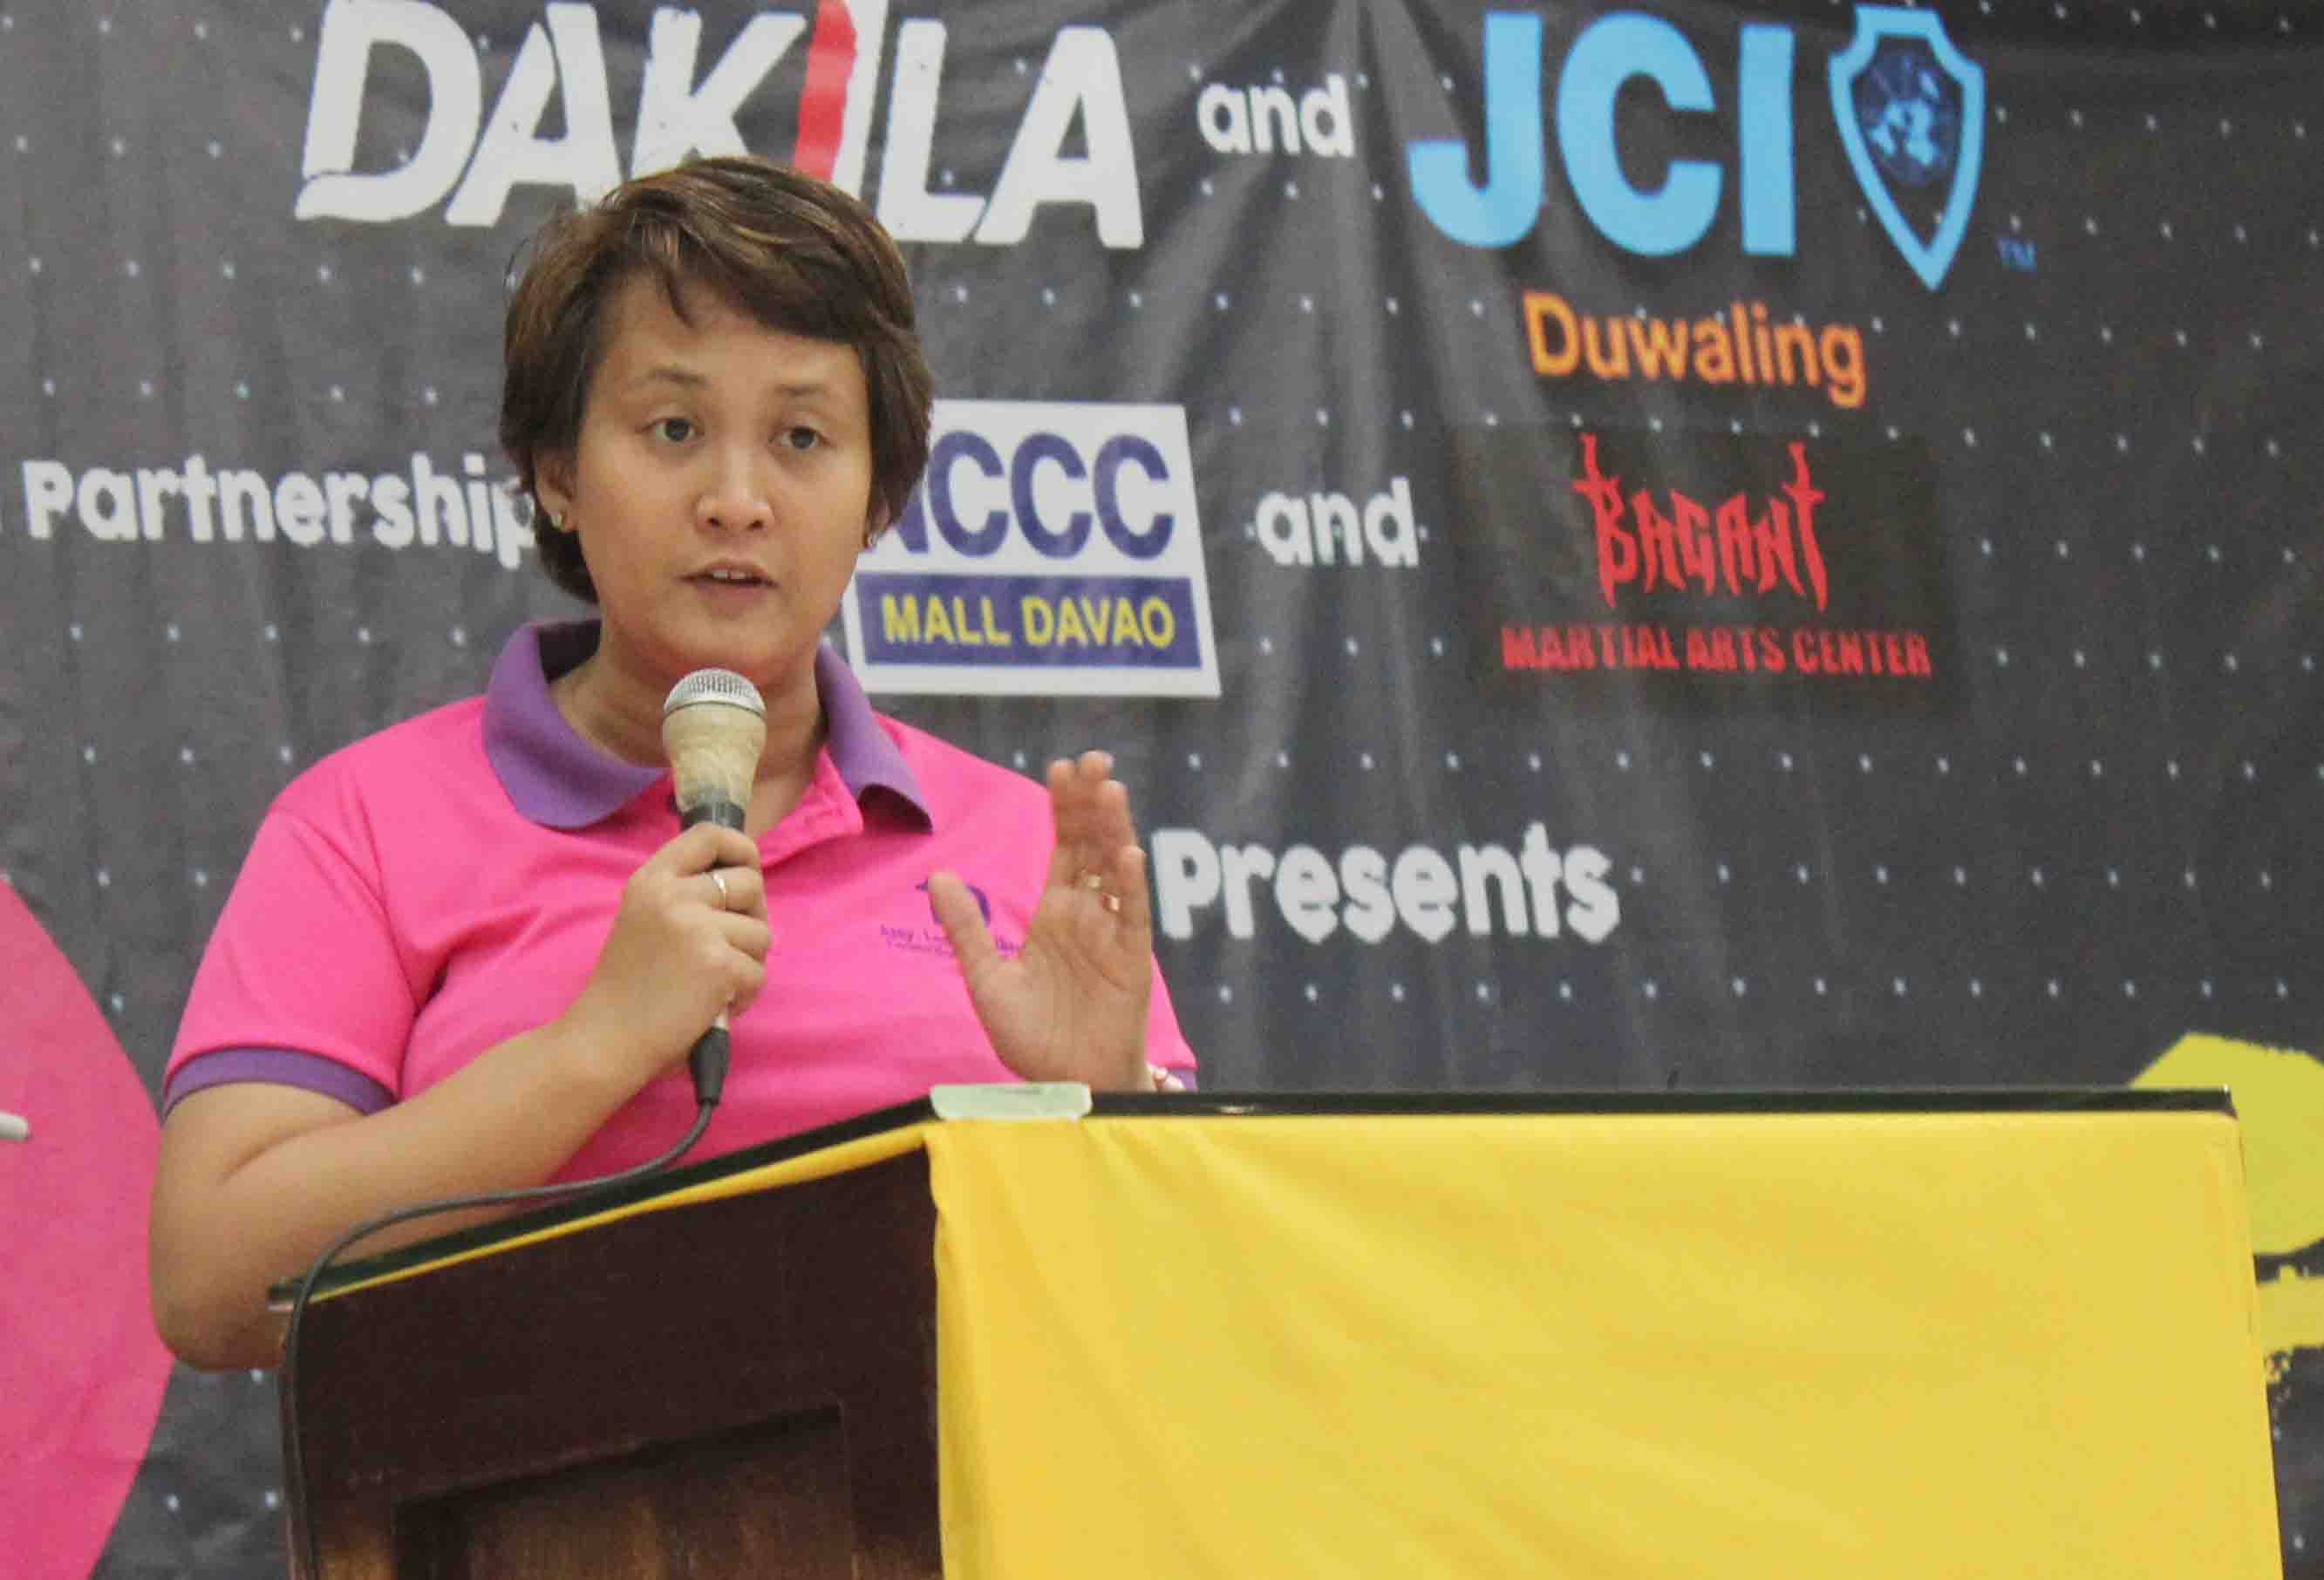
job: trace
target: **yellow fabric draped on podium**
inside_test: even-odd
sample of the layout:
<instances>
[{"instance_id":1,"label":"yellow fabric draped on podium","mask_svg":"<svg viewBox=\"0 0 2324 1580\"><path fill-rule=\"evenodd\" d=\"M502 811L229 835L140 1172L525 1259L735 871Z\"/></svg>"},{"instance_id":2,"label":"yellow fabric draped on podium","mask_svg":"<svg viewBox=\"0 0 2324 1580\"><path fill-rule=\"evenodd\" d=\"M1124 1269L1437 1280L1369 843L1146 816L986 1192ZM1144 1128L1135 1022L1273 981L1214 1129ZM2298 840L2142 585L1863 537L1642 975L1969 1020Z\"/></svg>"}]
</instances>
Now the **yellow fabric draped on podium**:
<instances>
[{"instance_id":1,"label":"yellow fabric draped on podium","mask_svg":"<svg viewBox=\"0 0 2324 1580\"><path fill-rule=\"evenodd\" d=\"M2034 1108L1139 1115L914 1123L679 1186L661 1195L350 1280L351 1290L687 1204L799 1187L924 1150L934 1198L939 1510L948 1580L1556 1575L1600 1580L2281 1580L2271 1446L2237 1125L2217 1109L2079 1110Z\"/></svg>"},{"instance_id":2,"label":"yellow fabric draped on podium","mask_svg":"<svg viewBox=\"0 0 2324 1580\"><path fill-rule=\"evenodd\" d=\"M1861 1580L1944 1575L2256 1580L2281 1573L2249 1242L2235 1122L2212 1113L1883 1113L1341 1116L949 1123L923 1129L937 1207L939 1421L945 1572L954 1580L1108 1576L1540 1575Z\"/></svg>"}]
</instances>

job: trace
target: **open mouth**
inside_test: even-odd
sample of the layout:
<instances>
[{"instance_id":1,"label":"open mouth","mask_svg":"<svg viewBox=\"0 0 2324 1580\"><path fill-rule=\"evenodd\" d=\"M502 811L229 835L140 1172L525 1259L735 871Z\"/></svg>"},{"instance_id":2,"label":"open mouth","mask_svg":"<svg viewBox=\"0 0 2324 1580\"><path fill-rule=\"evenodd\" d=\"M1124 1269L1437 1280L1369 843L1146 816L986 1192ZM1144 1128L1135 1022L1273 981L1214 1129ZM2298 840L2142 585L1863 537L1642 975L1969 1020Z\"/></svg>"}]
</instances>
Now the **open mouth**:
<instances>
[{"instance_id":1,"label":"open mouth","mask_svg":"<svg viewBox=\"0 0 2324 1580\"><path fill-rule=\"evenodd\" d=\"M699 573L687 578L698 584L726 587L761 587L772 585L768 579L752 571L722 568Z\"/></svg>"}]
</instances>

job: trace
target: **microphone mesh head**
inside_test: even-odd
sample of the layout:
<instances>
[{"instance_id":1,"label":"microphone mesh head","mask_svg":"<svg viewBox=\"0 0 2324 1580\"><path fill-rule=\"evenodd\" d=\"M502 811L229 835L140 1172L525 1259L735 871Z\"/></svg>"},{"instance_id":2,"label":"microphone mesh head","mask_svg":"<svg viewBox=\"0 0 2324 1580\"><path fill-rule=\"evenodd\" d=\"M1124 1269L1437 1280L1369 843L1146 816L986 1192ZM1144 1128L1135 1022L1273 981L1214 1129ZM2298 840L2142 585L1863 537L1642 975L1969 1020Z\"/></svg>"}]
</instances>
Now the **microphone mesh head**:
<instances>
[{"instance_id":1,"label":"microphone mesh head","mask_svg":"<svg viewBox=\"0 0 2324 1580\"><path fill-rule=\"evenodd\" d=\"M763 718L764 709L761 697L752 682L738 673L724 669L712 668L696 670L684 677L670 691L664 704L665 716L684 707L705 703L742 707Z\"/></svg>"},{"instance_id":2,"label":"microphone mesh head","mask_svg":"<svg viewBox=\"0 0 2324 1580\"><path fill-rule=\"evenodd\" d=\"M722 669L705 669L684 677L666 698L661 731L663 747L670 761L675 795L684 824L709 818L736 828L744 827L765 735L764 707L758 691L743 676Z\"/></svg>"}]
</instances>

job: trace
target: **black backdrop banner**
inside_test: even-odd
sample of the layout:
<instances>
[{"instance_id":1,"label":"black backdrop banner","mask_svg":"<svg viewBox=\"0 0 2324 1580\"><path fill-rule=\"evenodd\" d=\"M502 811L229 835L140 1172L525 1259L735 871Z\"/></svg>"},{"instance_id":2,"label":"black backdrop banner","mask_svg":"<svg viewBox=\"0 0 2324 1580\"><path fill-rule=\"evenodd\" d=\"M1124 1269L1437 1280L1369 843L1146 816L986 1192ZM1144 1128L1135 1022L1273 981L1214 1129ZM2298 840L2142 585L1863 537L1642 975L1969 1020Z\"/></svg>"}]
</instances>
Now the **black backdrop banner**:
<instances>
[{"instance_id":1,"label":"black backdrop banner","mask_svg":"<svg viewBox=\"0 0 2324 1580\"><path fill-rule=\"evenodd\" d=\"M475 690L513 626L574 609L530 568L530 518L493 443L504 281L541 217L695 150L768 153L861 191L906 246L941 397L936 460L910 515L865 561L830 634L889 710L1019 769L1091 744L1115 751L1151 845L1161 961L1212 1088L1567 1089L2228 1082L2245 1119L2288 1574L2324 1575L2324 1330L2319 1010L2324 497L2324 19L2289 5L1546 5L1503 11L1431 0L720 5L448 0L180 0L69 6L0 10L0 362L1 777L11 1022L62 1030L0 1050L0 1106L32 1116L34 1142L0 1151L0 1231L19 1266L0 1352L0 1546L53 1575L269 1574L282 1564L272 1376L172 1369L143 1320L143 1216L161 1068L194 966L263 807L293 773L356 735Z\"/></svg>"}]
</instances>

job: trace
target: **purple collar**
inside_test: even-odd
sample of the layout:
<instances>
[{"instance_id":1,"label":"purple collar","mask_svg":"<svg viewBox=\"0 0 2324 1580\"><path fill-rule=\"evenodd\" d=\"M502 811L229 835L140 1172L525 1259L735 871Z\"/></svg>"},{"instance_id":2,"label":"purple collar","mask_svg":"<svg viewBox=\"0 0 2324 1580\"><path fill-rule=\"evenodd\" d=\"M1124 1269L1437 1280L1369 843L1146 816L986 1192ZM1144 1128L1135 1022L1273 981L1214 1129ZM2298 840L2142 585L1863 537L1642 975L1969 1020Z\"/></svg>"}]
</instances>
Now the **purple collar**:
<instances>
[{"instance_id":1,"label":"purple collar","mask_svg":"<svg viewBox=\"0 0 2324 1580\"><path fill-rule=\"evenodd\" d=\"M484 748L514 808L534 822L556 828L578 828L598 821L639 796L665 776L667 769L622 762L583 740L566 720L549 692L549 682L591 655L599 638L596 620L527 624L513 633L495 664L484 697ZM920 827L933 827L925 796L898 747L880 724L860 685L839 655L825 644L816 651L815 675L826 727L825 751L846 789L861 805L874 789L901 799Z\"/></svg>"}]
</instances>

